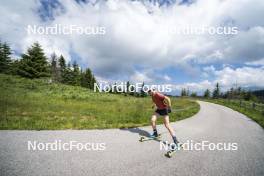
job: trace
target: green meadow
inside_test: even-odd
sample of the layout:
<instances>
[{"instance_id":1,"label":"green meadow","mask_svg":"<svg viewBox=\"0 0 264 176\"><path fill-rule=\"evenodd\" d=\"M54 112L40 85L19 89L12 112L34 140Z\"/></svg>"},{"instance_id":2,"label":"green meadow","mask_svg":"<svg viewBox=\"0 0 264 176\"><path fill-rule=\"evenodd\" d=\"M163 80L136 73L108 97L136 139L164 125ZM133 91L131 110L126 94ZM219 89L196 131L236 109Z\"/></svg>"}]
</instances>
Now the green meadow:
<instances>
[{"instance_id":1,"label":"green meadow","mask_svg":"<svg viewBox=\"0 0 264 176\"><path fill-rule=\"evenodd\" d=\"M150 108L152 104L150 97L141 98L130 96L126 96L122 94L116 94L93 92L92 90L76 86L72 86L55 83L50 83L48 79L28 79L15 76L0 74L0 122L0 129L39 130L81 129L123 128L134 127L149 125L149 119L154 110ZM172 97L172 109L174 110L170 115L171 121L175 121L190 117L199 111L199 106L196 102L185 99ZM159 123L163 123L160 118Z\"/></svg>"}]
</instances>

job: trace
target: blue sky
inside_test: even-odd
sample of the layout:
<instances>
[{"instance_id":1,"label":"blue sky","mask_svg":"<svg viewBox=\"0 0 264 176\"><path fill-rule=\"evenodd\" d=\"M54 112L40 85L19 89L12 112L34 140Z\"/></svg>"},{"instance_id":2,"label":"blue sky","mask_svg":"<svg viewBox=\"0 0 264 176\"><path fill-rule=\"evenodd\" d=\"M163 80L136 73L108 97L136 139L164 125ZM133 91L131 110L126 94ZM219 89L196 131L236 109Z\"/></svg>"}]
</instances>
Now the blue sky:
<instances>
[{"instance_id":1,"label":"blue sky","mask_svg":"<svg viewBox=\"0 0 264 176\"><path fill-rule=\"evenodd\" d=\"M204 0L143 0L89 0L83 1L63 0L30 0L26 3L18 0L0 1L0 14L5 18L1 18L0 36L1 40L9 42L14 50L14 58L19 59L19 54L25 51L33 42L38 41L43 47L48 57L54 52L58 55L62 54L70 62L77 61L83 68L90 67L99 81L106 82L125 81L129 80L133 82L145 82L151 84L171 84L177 94L183 87L199 93L203 92L206 88L213 89L216 82L220 83L222 90L226 90L236 84L243 87L264 87L264 31L264 22L262 18L264 14L264 2L260 0L231 0L227 1L215 0L208 1ZM52 26L59 24L65 26L74 25L78 26L103 27L106 31L105 35L52 35L28 34L26 30L28 25L45 26ZM212 27L236 27L238 33L230 35L224 35L194 34L190 35L171 33L174 29L186 28L186 26L199 27L203 26Z\"/></svg>"}]
</instances>

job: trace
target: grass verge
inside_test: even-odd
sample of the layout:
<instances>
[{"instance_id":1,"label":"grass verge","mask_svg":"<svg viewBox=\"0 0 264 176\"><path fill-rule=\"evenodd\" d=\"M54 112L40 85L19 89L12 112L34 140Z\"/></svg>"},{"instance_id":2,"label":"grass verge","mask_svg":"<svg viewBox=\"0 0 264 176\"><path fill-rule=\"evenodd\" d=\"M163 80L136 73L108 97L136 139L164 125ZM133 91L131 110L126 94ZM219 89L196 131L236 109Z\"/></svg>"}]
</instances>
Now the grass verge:
<instances>
[{"instance_id":1,"label":"grass verge","mask_svg":"<svg viewBox=\"0 0 264 176\"><path fill-rule=\"evenodd\" d=\"M105 93L97 93L81 87L53 83L49 83L47 79L40 79L32 80L14 76L0 74L0 129L39 130L81 129L121 128L134 127L149 125L149 121L150 117L153 112L151 108L151 101L150 97L142 98L136 98L136 97ZM198 103L186 99L172 98L173 109L178 110L170 114L170 120L175 121L190 117L199 111L199 107ZM157 122L162 123L161 119Z\"/></svg>"}]
</instances>

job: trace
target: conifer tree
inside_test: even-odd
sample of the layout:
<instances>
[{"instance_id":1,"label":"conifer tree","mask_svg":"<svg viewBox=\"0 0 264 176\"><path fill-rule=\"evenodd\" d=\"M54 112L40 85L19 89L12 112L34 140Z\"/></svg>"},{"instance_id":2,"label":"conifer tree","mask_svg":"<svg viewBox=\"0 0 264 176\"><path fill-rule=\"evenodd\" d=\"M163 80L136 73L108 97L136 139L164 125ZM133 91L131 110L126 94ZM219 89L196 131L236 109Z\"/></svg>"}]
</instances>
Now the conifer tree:
<instances>
[{"instance_id":1,"label":"conifer tree","mask_svg":"<svg viewBox=\"0 0 264 176\"><path fill-rule=\"evenodd\" d=\"M73 66L73 73L72 71L73 77L73 85L79 86L80 85L80 81L81 77L79 66L76 61L74 61Z\"/></svg>"},{"instance_id":2,"label":"conifer tree","mask_svg":"<svg viewBox=\"0 0 264 176\"><path fill-rule=\"evenodd\" d=\"M18 70L18 74L24 77L33 78L47 77L50 76L49 72L47 59L39 43L35 43L28 49L26 54L22 54L22 58L20 61Z\"/></svg>"},{"instance_id":3,"label":"conifer tree","mask_svg":"<svg viewBox=\"0 0 264 176\"><path fill-rule=\"evenodd\" d=\"M51 56L51 77L53 81L58 82L59 80L59 72L58 63L58 59L55 53L54 52Z\"/></svg>"},{"instance_id":4,"label":"conifer tree","mask_svg":"<svg viewBox=\"0 0 264 176\"><path fill-rule=\"evenodd\" d=\"M74 85L74 79L72 67L70 62L69 62L66 67L64 75L64 82L63 83L71 85Z\"/></svg>"},{"instance_id":5,"label":"conifer tree","mask_svg":"<svg viewBox=\"0 0 264 176\"><path fill-rule=\"evenodd\" d=\"M144 89L145 83L143 81L142 86L140 93L141 98L142 97L146 97L147 95L148 94L144 91L143 87Z\"/></svg>"},{"instance_id":6,"label":"conifer tree","mask_svg":"<svg viewBox=\"0 0 264 176\"><path fill-rule=\"evenodd\" d=\"M96 83L96 81L90 69L88 67L82 75L81 84L81 86L91 89L95 88L94 87L94 83Z\"/></svg>"},{"instance_id":7,"label":"conifer tree","mask_svg":"<svg viewBox=\"0 0 264 176\"><path fill-rule=\"evenodd\" d=\"M64 83L66 79L65 75L66 67L66 62L63 56L61 55L59 58L58 63L59 61L59 82Z\"/></svg>"},{"instance_id":8,"label":"conifer tree","mask_svg":"<svg viewBox=\"0 0 264 176\"><path fill-rule=\"evenodd\" d=\"M218 82L217 82L216 86L213 92L213 98L219 98L220 96L220 86Z\"/></svg>"},{"instance_id":9,"label":"conifer tree","mask_svg":"<svg viewBox=\"0 0 264 176\"><path fill-rule=\"evenodd\" d=\"M209 89L206 89L204 93L204 97L207 98L209 98L211 95L211 93Z\"/></svg>"},{"instance_id":10,"label":"conifer tree","mask_svg":"<svg viewBox=\"0 0 264 176\"><path fill-rule=\"evenodd\" d=\"M11 50L8 44L6 43L2 44L0 40L0 73L7 73L11 72L10 68L11 64L11 59L10 55L12 54L11 51Z\"/></svg>"}]
</instances>

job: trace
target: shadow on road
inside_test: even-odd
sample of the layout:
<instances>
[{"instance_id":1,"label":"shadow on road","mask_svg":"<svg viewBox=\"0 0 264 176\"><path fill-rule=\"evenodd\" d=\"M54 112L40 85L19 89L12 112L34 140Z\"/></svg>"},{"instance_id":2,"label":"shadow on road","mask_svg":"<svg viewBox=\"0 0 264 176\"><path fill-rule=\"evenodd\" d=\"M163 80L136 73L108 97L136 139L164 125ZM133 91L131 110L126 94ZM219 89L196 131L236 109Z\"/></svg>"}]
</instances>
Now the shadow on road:
<instances>
[{"instance_id":1,"label":"shadow on road","mask_svg":"<svg viewBox=\"0 0 264 176\"><path fill-rule=\"evenodd\" d=\"M149 137L150 135L151 134L147 131L141 129L137 127L135 128L121 128L120 130L128 131L130 132L139 134L140 136ZM167 145L169 145L167 141L163 141L162 139L150 139L152 138L145 140L143 141L149 141L153 140L151 141L161 142ZM166 132L162 132L164 133L159 133L161 134L168 133Z\"/></svg>"},{"instance_id":2,"label":"shadow on road","mask_svg":"<svg viewBox=\"0 0 264 176\"><path fill-rule=\"evenodd\" d=\"M123 128L119 130L129 131L130 132L140 134L138 135L143 136L147 137L151 134L149 132L141 129L137 127L135 128Z\"/></svg>"}]
</instances>

